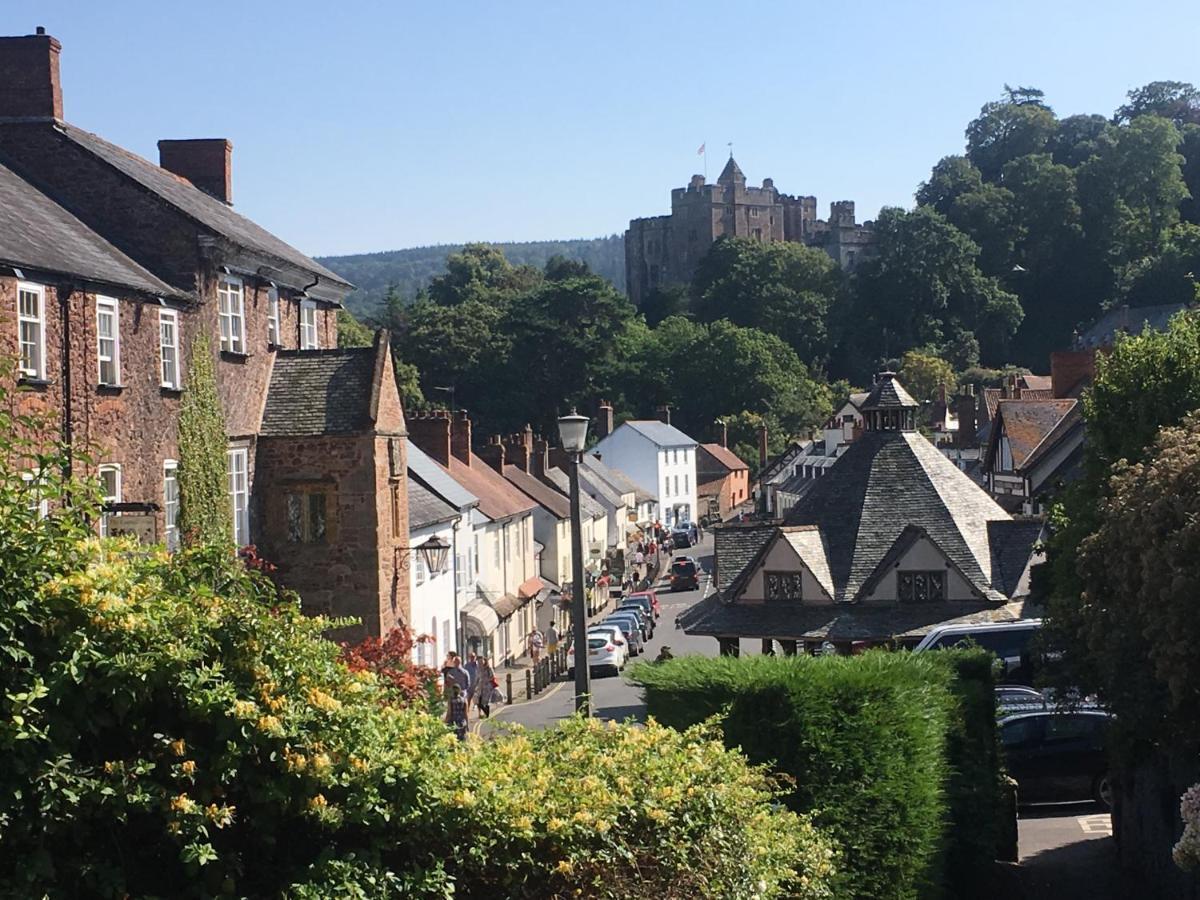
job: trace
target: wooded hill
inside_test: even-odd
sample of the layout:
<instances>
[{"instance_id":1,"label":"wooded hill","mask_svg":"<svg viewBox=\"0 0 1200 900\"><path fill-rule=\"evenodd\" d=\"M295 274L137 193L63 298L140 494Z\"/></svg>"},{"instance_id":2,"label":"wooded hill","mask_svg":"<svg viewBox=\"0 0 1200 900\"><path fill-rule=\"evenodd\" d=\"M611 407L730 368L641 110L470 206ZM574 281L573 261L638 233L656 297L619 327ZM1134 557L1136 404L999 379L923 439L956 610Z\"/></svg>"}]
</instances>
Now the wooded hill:
<instances>
[{"instance_id":1,"label":"wooded hill","mask_svg":"<svg viewBox=\"0 0 1200 900\"><path fill-rule=\"evenodd\" d=\"M347 307L359 317L375 314L390 285L395 285L403 298L410 300L436 276L445 273L447 257L463 250L465 244L445 244L399 250L339 256L317 257L317 261L355 284L358 289L347 298ZM624 236L612 235L605 238L499 243L493 244L512 265L530 265L540 270L554 256L585 263L592 272L608 280L622 293L625 289Z\"/></svg>"}]
</instances>

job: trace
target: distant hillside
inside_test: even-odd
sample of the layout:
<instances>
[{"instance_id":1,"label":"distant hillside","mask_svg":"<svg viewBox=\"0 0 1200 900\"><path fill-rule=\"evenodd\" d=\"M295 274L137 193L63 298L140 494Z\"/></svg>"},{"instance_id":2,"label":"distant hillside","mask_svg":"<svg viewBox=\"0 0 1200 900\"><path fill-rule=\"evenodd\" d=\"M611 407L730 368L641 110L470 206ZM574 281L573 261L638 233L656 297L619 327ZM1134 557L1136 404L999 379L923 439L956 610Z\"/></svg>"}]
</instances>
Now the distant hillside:
<instances>
[{"instance_id":1,"label":"distant hillside","mask_svg":"<svg viewBox=\"0 0 1200 900\"><path fill-rule=\"evenodd\" d=\"M411 298L435 276L444 273L446 256L462 249L463 244L432 246L354 255L317 257L320 263L355 284L357 289L347 300L348 307L357 315L370 312L377 306L391 284L396 284L403 297ZM592 271L608 279L621 291L625 290L624 246L622 235L614 235L604 238L495 244L513 264L527 264L542 268L549 259L557 255L587 263Z\"/></svg>"}]
</instances>

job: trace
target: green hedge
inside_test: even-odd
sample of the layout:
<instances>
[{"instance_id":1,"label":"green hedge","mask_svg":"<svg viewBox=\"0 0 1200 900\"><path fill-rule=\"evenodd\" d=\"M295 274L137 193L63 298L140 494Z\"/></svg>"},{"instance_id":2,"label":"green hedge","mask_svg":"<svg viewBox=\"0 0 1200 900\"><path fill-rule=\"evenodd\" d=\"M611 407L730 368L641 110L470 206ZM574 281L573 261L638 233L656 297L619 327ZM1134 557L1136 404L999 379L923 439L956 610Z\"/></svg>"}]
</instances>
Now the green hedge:
<instances>
[{"instance_id":1,"label":"green hedge","mask_svg":"<svg viewBox=\"0 0 1200 900\"><path fill-rule=\"evenodd\" d=\"M935 896L949 878L950 896L981 860L985 870L993 857L997 765L990 665L985 654L967 651L920 655L878 652L852 657L810 657L682 658L663 664L641 664L631 675L645 690L649 714L660 722L682 729L721 712L726 746L741 748L752 762L767 763L794 782L787 802L833 836L844 854L835 886L837 897L910 898Z\"/></svg>"}]
</instances>

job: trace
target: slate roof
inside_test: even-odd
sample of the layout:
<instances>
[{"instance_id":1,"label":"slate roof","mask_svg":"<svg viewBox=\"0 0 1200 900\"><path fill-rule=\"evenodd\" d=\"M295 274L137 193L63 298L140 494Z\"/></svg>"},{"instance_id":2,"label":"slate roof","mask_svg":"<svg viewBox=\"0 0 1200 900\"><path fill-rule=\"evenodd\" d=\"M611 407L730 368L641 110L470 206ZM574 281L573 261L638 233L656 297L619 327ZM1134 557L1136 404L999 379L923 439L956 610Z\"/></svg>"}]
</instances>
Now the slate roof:
<instances>
[{"instance_id":1,"label":"slate roof","mask_svg":"<svg viewBox=\"0 0 1200 900\"><path fill-rule=\"evenodd\" d=\"M997 407L997 417L1003 424L1003 432L1008 438L1013 460L1014 470L1019 471L1025 469L1031 458L1042 446L1063 420L1074 411L1079 404L1075 399L1039 400L1018 399L1014 400L1000 400Z\"/></svg>"},{"instance_id":2,"label":"slate roof","mask_svg":"<svg viewBox=\"0 0 1200 900\"><path fill-rule=\"evenodd\" d=\"M413 480L418 480L427 488L460 510L478 506L479 499L464 488L456 481L440 466L414 443L406 438L406 454L410 485Z\"/></svg>"},{"instance_id":3,"label":"slate roof","mask_svg":"<svg viewBox=\"0 0 1200 900\"><path fill-rule=\"evenodd\" d=\"M813 524L819 527L827 548L836 601L855 601L866 582L907 526L913 525L923 529L982 596L994 601L1008 599L993 587L987 522L1011 518L1000 506L923 437L914 432L868 431L847 449L834 466L801 495L787 515L787 524Z\"/></svg>"},{"instance_id":4,"label":"slate roof","mask_svg":"<svg viewBox=\"0 0 1200 900\"><path fill-rule=\"evenodd\" d=\"M812 605L776 603L748 604L727 604L715 593L680 616L679 624L687 633L725 637L768 637L781 640L840 641L900 639L912 644L939 625L1011 621L1025 617L1023 602L1018 601L1000 606L987 602L954 601L902 605L891 603L839 603Z\"/></svg>"},{"instance_id":5,"label":"slate roof","mask_svg":"<svg viewBox=\"0 0 1200 900\"><path fill-rule=\"evenodd\" d=\"M714 539L714 585L719 589L726 589L758 554L773 536L778 528L778 522L763 523L734 523L715 525L711 528Z\"/></svg>"},{"instance_id":6,"label":"slate roof","mask_svg":"<svg viewBox=\"0 0 1200 900\"><path fill-rule=\"evenodd\" d=\"M452 521L459 517L459 511L416 480L409 480L408 485L409 532L437 524Z\"/></svg>"},{"instance_id":7,"label":"slate roof","mask_svg":"<svg viewBox=\"0 0 1200 900\"><path fill-rule=\"evenodd\" d=\"M1015 519L1006 521L993 521L988 523L989 543L992 554L993 581L999 590L1010 597L1028 594L1028 570L1035 548L1044 535L1044 524L1038 519Z\"/></svg>"},{"instance_id":8,"label":"slate roof","mask_svg":"<svg viewBox=\"0 0 1200 900\"><path fill-rule=\"evenodd\" d=\"M806 452L807 448L811 446L813 442L809 440L802 442L792 442L780 454L769 460L766 466L760 472L758 478L760 483L773 483L783 470L791 466L799 455ZM791 477L790 473L787 477Z\"/></svg>"},{"instance_id":9,"label":"slate roof","mask_svg":"<svg viewBox=\"0 0 1200 900\"><path fill-rule=\"evenodd\" d=\"M987 418L989 422L995 418L999 402L1003 399L1003 391L999 388L983 388L983 395L984 401L987 411ZM1031 400L1054 400L1052 388L1026 388L1022 387L1020 391L1020 397L1012 399ZM1044 376L1025 376L1040 379Z\"/></svg>"},{"instance_id":10,"label":"slate roof","mask_svg":"<svg viewBox=\"0 0 1200 900\"><path fill-rule=\"evenodd\" d=\"M571 516L569 499L561 493L515 465L505 465L503 474L505 479L552 515L559 519L567 519Z\"/></svg>"},{"instance_id":11,"label":"slate roof","mask_svg":"<svg viewBox=\"0 0 1200 900\"><path fill-rule=\"evenodd\" d=\"M859 408L863 411L909 408L917 408L919 405L904 388L896 378L894 373L885 372L879 374L877 383L873 386Z\"/></svg>"},{"instance_id":12,"label":"slate roof","mask_svg":"<svg viewBox=\"0 0 1200 900\"><path fill-rule=\"evenodd\" d=\"M695 446L697 442L673 426L657 420L626 420L620 427L628 426L660 447L672 447Z\"/></svg>"},{"instance_id":13,"label":"slate roof","mask_svg":"<svg viewBox=\"0 0 1200 900\"><path fill-rule=\"evenodd\" d=\"M621 492L617 490L600 477L592 470L583 465L580 470L579 474L581 486L581 490L597 500L602 499L604 503L616 509L620 508L624 502L621 496Z\"/></svg>"},{"instance_id":14,"label":"slate roof","mask_svg":"<svg viewBox=\"0 0 1200 900\"><path fill-rule=\"evenodd\" d=\"M718 183L724 183L732 180L735 178L745 180L744 174L732 156L731 154L721 173L718 177Z\"/></svg>"},{"instance_id":15,"label":"slate roof","mask_svg":"<svg viewBox=\"0 0 1200 900\"><path fill-rule=\"evenodd\" d=\"M598 518L607 515L606 510L581 488L580 495L580 505L581 515L585 518ZM569 487L569 477L567 473L558 468L549 468L545 474L545 480L561 493L564 497L568 497Z\"/></svg>"},{"instance_id":16,"label":"slate roof","mask_svg":"<svg viewBox=\"0 0 1200 900\"><path fill-rule=\"evenodd\" d=\"M624 473L607 465L594 453L585 453L582 458L583 466L605 481L621 494L634 493L636 503L645 503L655 499L652 495L637 485Z\"/></svg>"},{"instance_id":17,"label":"slate roof","mask_svg":"<svg viewBox=\"0 0 1200 900\"><path fill-rule=\"evenodd\" d=\"M1030 374L1019 377L1022 389L1051 391L1053 387L1052 376L1048 375L1038 375Z\"/></svg>"},{"instance_id":18,"label":"slate roof","mask_svg":"<svg viewBox=\"0 0 1200 900\"><path fill-rule=\"evenodd\" d=\"M1153 331L1165 331L1171 317L1188 307L1184 304L1163 304L1159 305L1132 308L1120 307L1112 309L1105 313L1089 328L1080 336L1079 345L1084 348L1111 346L1119 335L1125 334L1138 335L1148 328Z\"/></svg>"},{"instance_id":19,"label":"slate roof","mask_svg":"<svg viewBox=\"0 0 1200 900\"><path fill-rule=\"evenodd\" d=\"M227 204L197 188L185 179L91 133L66 123L60 123L55 128L65 139L101 159L141 185L181 212L240 247L272 257L319 277L333 287L333 301L353 287L344 279L234 210Z\"/></svg>"},{"instance_id":20,"label":"slate roof","mask_svg":"<svg viewBox=\"0 0 1200 900\"><path fill-rule=\"evenodd\" d=\"M130 258L54 201L4 166L0 164L0 263L71 276L100 284L132 289L136 291L166 298L184 298L189 296L164 282Z\"/></svg>"},{"instance_id":21,"label":"slate roof","mask_svg":"<svg viewBox=\"0 0 1200 900\"><path fill-rule=\"evenodd\" d=\"M1060 420L1054 428L1031 453L1025 463L1025 468L1029 469L1038 465L1041 461L1047 455L1071 434L1083 431L1084 423L1081 404L1076 402L1075 406ZM1082 447L1082 435L1080 435L1079 446Z\"/></svg>"},{"instance_id":22,"label":"slate roof","mask_svg":"<svg viewBox=\"0 0 1200 900\"><path fill-rule=\"evenodd\" d=\"M262 423L259 434L263 436L288 436L354 434L371 427L370 407L376 352L374 347L309 351L276 351Z\"/></svg>"},{"instance_id":23,"label":"slate roof","mask_svg":"<svg viewBox=\"0 0 1200 900\"><path fill-rule=\"evenodd\" d=\"M701 473L710 474L714 477L720 477L733 471L748 470L748 466L732 451L718 443L705 443L700 445L700 452L697 457L697 477L700 478Z\"/></svg>"}]
</instances>

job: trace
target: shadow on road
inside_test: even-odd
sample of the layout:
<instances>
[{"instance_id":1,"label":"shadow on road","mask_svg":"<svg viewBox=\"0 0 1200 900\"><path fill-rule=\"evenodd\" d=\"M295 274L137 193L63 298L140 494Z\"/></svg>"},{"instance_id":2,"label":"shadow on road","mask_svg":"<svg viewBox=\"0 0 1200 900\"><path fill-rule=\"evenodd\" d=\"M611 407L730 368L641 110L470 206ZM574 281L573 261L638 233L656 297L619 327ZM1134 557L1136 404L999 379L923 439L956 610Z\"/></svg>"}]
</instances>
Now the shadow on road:
<instances>
[{"instance_id":1,"label":"shadow on road","mask_svg":"<svg viewBox=\"0 0 1200 900\"><path fill-rule=\"evenodd\" d=\"M598 708L595 714L597 718L607 721L615 721L622 722L628 719L641 723L645 721L645 707L641 704Z\"/></svg>"},{"instance_id":2,"label":"shadow on road","mask_svg":"<svg viewBox=\"0 0 1200 900\"><path fill-rule=\"evenodd\" d=\"M1046 897L1061 900L1117 900L1133 896L1132 885L1123 883L1116 856L1116 849L1110 837L1095 837L1040 852L1022 860L1020 878L1025 900L1039 900Z\"/></svg>"}]
</instances>

